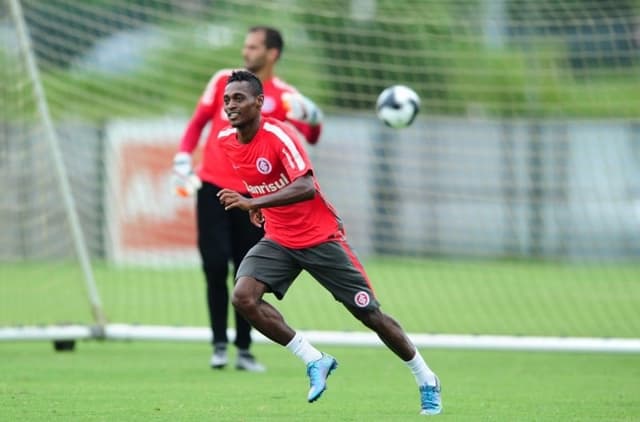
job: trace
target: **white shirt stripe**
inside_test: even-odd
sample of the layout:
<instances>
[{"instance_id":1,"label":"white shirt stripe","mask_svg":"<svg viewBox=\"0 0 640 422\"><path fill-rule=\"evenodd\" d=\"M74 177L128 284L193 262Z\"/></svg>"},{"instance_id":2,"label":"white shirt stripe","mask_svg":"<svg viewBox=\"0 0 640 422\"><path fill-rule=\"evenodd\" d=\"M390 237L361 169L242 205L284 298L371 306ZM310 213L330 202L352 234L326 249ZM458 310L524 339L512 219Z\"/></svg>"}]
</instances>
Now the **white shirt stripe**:
<instances>
[{"instance_id":1,"label":"white shirt stripe","mask_svg":"<svg viewBox=\"0 0 640 422\"><path fill-rule=\"evenodd\" d=\"M229 127L229 128L219 131L217 138L222 138L227 136L231 134L236 132L236 128L232 127Z\"/></svg>"},{"instance_id":2,"label":"white shirt stripe","mask_svg":"<svg viewBox=\"0 0 640 422\"><path fill-rule=\"evenodd\" d=\"M297 168L300 172L306 168L306 164L301 155L293 140L279 127L275 125L269 123L265 123L263 127L267 131L272 133L283 143L287 150L290 156L294 161Z\"/></svg>"},{"instance_id":3,"label":"white shirt stripe","mask_svg":"<svg viewBox=\"0 0 640 422\"><path fill-rule=\"evenodd\" d=\"M294 162L289 153L285 148L283 151L283 152L285 156L286 157L290 167L294 168L295 166Z\"/></svg>"}]
</instances>

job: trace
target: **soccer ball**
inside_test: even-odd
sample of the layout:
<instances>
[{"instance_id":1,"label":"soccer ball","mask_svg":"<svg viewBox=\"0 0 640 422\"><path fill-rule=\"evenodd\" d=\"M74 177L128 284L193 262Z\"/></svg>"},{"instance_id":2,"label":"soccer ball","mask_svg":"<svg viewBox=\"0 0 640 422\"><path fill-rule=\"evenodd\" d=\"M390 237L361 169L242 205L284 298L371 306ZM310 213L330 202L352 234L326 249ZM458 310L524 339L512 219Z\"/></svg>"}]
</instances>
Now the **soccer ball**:
<instances>
[{"instance_id":1,"label":"soccer ball","mask_svg":"<svg viewBox=\"0 0 640 422\"><path fill-rule=\"evenodd\" d=\"M420 99L417 93L409 87L402 85L393 85L383 90L377 98L376 107L377 117L388 126L394 128L403 128L411 125L418 113L420 104Z\"/></svg>"}]
</instances>

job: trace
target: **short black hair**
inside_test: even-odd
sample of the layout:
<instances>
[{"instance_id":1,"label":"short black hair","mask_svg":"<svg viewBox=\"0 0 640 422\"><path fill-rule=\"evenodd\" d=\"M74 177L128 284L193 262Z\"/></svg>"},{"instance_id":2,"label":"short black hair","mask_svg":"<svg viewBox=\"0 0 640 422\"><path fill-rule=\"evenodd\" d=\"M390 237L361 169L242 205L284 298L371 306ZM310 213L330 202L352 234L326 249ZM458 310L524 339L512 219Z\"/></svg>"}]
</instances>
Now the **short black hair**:
<instances>
[{"instance_id":1,"label":"short black hair","mask_svg":"<svg viewBox=\"0 0 640 422\"><path fill-rule=\"evenodd\" d=\"M252 26L248 32L254 32L263 31L265 34L265 45L267 49L277 49L279 53L279 57L284 49L284 41L280 31L272 27L266 26Z\"/></svg>"},{"instance_id":2,"label":"short black hair","mask_svg":"<svg viewBox=\"0 0 640 422\"><path fill-rule=\"evenodd\" d=\"M263 94L263 88L262 84L260 80L256 75L249 71L245 70L234 70L228 78L227 80L227 84L234 82L241 82L243 81L248 82L251 87L253 95L257 96Z\"/></svg>"}]
</instances>

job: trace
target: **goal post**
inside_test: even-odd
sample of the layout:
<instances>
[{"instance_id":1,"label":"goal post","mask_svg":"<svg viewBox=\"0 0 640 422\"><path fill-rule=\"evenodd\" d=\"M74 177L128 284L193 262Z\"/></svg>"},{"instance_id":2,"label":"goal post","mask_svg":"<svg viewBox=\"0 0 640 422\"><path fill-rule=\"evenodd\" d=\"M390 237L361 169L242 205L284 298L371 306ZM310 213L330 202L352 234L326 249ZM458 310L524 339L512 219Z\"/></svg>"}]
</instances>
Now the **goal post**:
<instances>
[{"instance_id":1,"label":"goal post","mask_svg":"<svg viewBox=\"0 0 640 422\"><path fill-rule=\"evenodd\" d=\"M204 281L196 241L194 199L173 197L170 187L172 158L193 108L212 74L222 68L242 67L241 47L248 27L269 24L282 31L286 45L276 73L322 106L325 119L320 143L307 147L324 193L338 211L385 310L397 318L420 346L566 350L640 351L640 182L640 4L634 0L559 0L555 1L485 0L328 0L251 2L244 0L88 0L0 0L0 107L0 336L0 340L90 338L192 341L210 340ZM321 342L368 345L377 342L307 274L302 274L282 301L273 301L291 325ZM375 117L375 99L383 88L396 84L408 85L420 95L421 109L413 125L400 131L387 128Z\"/></svg>"},{"instance_id":2,"label":"goal post","mask_svg":"<svg viewBox=\"0 0 640 422\"><path fill-rule=\"evenodd\" d=\"M24 61L24 65L27 75L27 80L32 89L37 110L38 122L41 126L47 148L46 152L50 158L49 163L53 169L52 176L58 189L70 230L74 247L83 275L88 298L98 335L100 336L106 322L103 311L99 293L97 289L90 258L78 216L78 210L70 187L55 128L52 120L40 75L34 56L30 39L19 0L8 0L13 25L20 55Z\"/></svg>"}]
</instances>

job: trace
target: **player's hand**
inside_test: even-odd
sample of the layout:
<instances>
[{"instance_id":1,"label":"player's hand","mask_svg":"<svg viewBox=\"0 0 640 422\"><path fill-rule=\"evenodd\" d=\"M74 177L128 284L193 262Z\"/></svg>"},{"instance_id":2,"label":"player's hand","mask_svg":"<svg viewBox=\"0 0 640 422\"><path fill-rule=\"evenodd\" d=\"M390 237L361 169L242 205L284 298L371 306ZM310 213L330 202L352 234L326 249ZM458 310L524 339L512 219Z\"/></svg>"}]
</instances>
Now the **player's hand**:
<instances>
[{"instance_id":1,"label":"player's hand","mask_svg":"<svg viewBox=\"0 0 640 422\"><path fill-rule=\"evenodd\" d=\"M261 209L251 209L253 210L249 210L249 214L250 220L254 225L258 227L262 227L264 223L264 217L261 211Z\"/></svg>"},{"instance_id":2,"label":"player's hand","mask_svg":"<svg viewBox=\"0 0 640 422\"><path fill-rule=\"evenodd\" d=\"M286 92L282 94L282 100L287 111L286 117L291 120L305 122L313 126L319 125L322 121L323 115L321 110L308 98L298 93Z\"/></svg>"},{"instance_id":3,"label":"player's hand","mask_svg":"<svg viewBox=\"0 0 640 422\"><path fill-rule=\"evenodd\" d=\"M233 209L234 208L238 208L245 211L249 211L251 208L251 200L237 192L226 188L219 191L217 195L221 204L225 207L225 210Z\"/></svg>"},{"instance_id":4,"label":"player's hand","mask_svg":"<svg viewBox=\"0 0 640 422\"><path fill-rule=\"evenodd\" d=\"M197 175L193 171L191 160L191 156L185 152L179 152L174 157L173 164L172 185L174 194L184 197L193 195L201 186L201 182Z\"/></svg>"}]
</instances>

